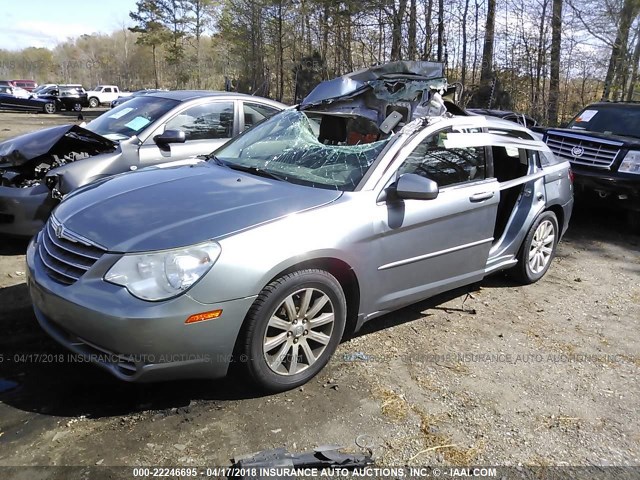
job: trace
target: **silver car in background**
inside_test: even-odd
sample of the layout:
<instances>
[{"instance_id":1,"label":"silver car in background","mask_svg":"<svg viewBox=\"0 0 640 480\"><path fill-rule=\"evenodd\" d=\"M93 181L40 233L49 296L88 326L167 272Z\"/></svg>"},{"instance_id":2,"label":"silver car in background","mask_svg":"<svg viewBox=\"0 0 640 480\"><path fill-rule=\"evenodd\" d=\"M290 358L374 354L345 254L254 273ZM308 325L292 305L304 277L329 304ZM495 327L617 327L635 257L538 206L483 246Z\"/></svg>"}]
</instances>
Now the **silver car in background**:
<instances>
[{"instance_id":1,"label":"silver car in background","mask_svg":"<svg viewBox=\"0 0 640 480\"><path fill-rule=\"evenodd\" d=\"M420 117L389 129L398 119L394 109L380 126L367 114L329 112L323 100L283 111L238 137L197 165L132 172L94 183L70 195L56 210L42 232L32 241L27 250L28 284L37 319L44 330L66 347L85 356L124 381L150 381L183 378L213 378L226 375L233 358L243 363L255 384L272 392L289 389L309 381L329 360L346 330L357 330L367 321L422 299L477 281L498 270L508 270L522 283L534 283L546 273L569 221L573 202L570 168L524 127L495 118L449 114ZM384 92L380 111L384 115L390 101Z\"/></svg>"},{"instance_id":2,"label":"silver car in background","mask_svg":"<svg viewBox=\"0 0 640 480\"><path fill-rule=\"evenodd\" d=\"M134 98L96 118L84 127L73 125L56 126L16 137L0 143L0 234L19 236L31 236L41 229L52 209L64 195L93 181L120 173L162 163L182 160L209 153L254 124L286 108L282 103L258 97L225 92L193 91L159 91Z\"/></svg>"}]
</instances>

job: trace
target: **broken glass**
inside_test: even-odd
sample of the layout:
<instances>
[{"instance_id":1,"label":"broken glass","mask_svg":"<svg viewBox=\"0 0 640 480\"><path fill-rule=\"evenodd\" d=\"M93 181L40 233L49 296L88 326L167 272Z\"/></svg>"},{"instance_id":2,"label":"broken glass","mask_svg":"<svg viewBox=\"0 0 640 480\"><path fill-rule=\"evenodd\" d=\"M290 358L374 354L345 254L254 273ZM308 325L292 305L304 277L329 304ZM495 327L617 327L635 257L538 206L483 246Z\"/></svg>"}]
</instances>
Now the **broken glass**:
<instances>
[{"instance_id":1,"label":"broken glass","mask_svg":"<svg viewBox=\"0 0 640 480\"><path fill-rule=\"evenodd\" d=\"M224 163L257 169L277 176L287 181L322 188L353 191L388 142L390 138L378 139L380 133L372 122L365 118L356 116L346 117L330 115L308 114L290 108L242 135L216 152L216 157Z\"/></svg>"}]
</instances>

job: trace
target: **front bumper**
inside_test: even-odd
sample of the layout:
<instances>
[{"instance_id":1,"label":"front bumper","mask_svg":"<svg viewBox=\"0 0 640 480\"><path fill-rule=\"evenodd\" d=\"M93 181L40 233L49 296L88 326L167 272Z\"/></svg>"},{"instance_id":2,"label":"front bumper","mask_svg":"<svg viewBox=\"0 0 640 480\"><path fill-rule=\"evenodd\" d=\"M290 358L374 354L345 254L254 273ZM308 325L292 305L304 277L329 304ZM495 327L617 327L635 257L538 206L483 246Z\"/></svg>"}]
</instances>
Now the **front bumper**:
<instances>
[{"instance_id":1,"label":"front bumper","mask_svg":"<svg viewBox=\"0 0 640 480\"><path fill-rule=\"evenodd\" d=\"M49 190L43 184L29 188L20 188L0 186L0 234L24 237L31 237L41 230L57 202L51 198Z\"/></svg>"},{"instance_id":2,"label":"front bumper","mask_svg":"<svg viewBox=\"0 0 640 480\"><path fill-rule=\"evenodd\" d=\"M615 172L602 172L578 168L572 165L572 169L575 175L574 183L574 187L577 193L594 192L603 198L614 198L612 199L626 200L635 205L640 207L640 175L632 174L622 174Z\"/></svg>"},{"instance_id":3,"label":"front bumper","mask_svg":"<svg viewBox=\"0 0 640 480\"><path fill-rule=\"evenodd\" d=\"M102 270L109 267L96 263L97 273L90 271L72 285L61 285L48 276L36 251L34 238L27 249L27 281L37 320L43 329L58 342L78 355L78 361L95 363L120 379L133 382L144 382L194 378L218 378L226 375L242 323L256 296L205 305L194 300L186 294L163 302L145 302L130 295L125 289L101 280ZM184 321L194 313L223 309L222 316L216 319L187 325Z\"/></svg>"}]
</instances>

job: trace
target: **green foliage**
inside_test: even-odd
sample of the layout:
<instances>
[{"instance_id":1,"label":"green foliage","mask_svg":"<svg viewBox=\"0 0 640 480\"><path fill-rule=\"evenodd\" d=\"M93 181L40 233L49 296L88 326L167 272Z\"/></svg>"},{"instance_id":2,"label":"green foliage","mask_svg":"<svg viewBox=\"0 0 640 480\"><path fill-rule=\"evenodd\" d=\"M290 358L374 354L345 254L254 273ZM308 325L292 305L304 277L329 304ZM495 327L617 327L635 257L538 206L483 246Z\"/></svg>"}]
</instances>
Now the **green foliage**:
<instances>
[{"instance_id":1,"label":"green foliage","mask_svg":"<svg viewBox=\"0 0 640 480\"><path fill-rule=\"evenodd\" d=\"M157 47L169 41L171 37L170 31L165 24L164 13L162 7L161 2L157 0L138 0L136 3L137 10L129 13L130 18L137 24L133 27L129 28L130 32L140 33L136 40L138 44Z\"/></svg>"}]
</instances>

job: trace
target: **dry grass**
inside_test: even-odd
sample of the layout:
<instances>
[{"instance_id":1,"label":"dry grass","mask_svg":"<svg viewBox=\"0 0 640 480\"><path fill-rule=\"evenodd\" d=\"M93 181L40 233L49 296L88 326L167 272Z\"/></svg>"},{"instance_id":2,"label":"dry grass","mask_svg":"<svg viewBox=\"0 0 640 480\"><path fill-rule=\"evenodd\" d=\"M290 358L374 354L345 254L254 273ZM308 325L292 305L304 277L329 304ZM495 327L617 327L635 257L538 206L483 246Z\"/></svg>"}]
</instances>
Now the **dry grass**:
<instances>
[{"instance_id":1,"label":"dry grass","mask_svg":"<svg viewBox=\"0 0 640 480\"><path fill-rule=\"evenodd\" d=\"M446 462L452 465L468 465L473 463L484 448L485 444L482 440L468 449L454 442L452 437L442 432L440 426L446 418L446 414L438 415L432 415L423 410L420 406L410 403L404 394L382 386L377 386L371 393L381 401L381 410L384 415L395 421L404 421L410 416L417 416L420 422L419 431L419 437L422 448L410 457L407 461L421 464L428 460L430 456L441 454ZM421 375L411 375L412 380L423 389L434 391L441 390L428 378ZM395 448L391 445L386 445L390 448ZM415 435L409 438L416 439ZM466 368L466 364L461 366Z\"/></svg>"},{"instance_id":2,"label":"dry grass","mask_svg":"<svg viewBox=\"0 0 640 480\"><path fill-rule=\"evenodd\" d=\"M382 403L381 408L383 414L395 420L405 420L410 410L410 408L404 394L399 394L390 389L382 387L376 387L372 392L374 396L380 399Z\"/></svg>"}]
</instances>

